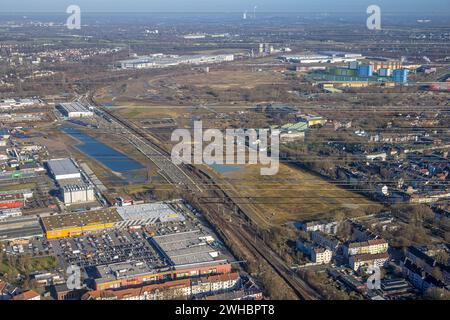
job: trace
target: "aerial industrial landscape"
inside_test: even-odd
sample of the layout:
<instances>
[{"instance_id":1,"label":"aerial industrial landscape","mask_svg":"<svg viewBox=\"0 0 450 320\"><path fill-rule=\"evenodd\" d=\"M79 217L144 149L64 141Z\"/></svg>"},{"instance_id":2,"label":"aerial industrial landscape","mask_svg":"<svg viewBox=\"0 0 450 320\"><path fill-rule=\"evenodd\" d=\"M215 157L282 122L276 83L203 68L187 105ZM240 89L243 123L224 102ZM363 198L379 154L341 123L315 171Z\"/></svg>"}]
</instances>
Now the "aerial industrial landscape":
<instances>
[{"instance_id":1,"label":"aerial industrial landscape","mask_svg":"<svg viewBox=\"0 0 450 320\"><path fill-rule=\"evenodd\" d=\"M354 13L268 13L253 7L242 13L83 13L73 16L82 22L71 26L66 13L0 13L0 300L159 300L208 301L225 300L261 301L291 300L450 300L450 27L447 13L384 14L381 28L368 28L366 10Z\"/></svg>"}]
</instances>

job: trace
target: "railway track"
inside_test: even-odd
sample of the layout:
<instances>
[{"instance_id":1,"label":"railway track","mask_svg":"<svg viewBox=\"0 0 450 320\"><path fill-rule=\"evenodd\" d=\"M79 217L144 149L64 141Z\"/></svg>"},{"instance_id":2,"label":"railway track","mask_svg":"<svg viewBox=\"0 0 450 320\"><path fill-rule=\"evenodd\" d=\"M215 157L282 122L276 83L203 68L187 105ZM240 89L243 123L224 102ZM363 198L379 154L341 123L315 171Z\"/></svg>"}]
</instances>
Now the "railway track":
<instances>
[{"instance_id":1,"label":"railway track","mask_svg":"<svg viewBox=\"0 0 450 320\"><path fill-rule=\"evenodd\" d=\"M241 246L245 246L248 250L254 254L256 258L264 260L284 281L293 291L298 297L304 300L320 300L321 298L316 292L299 279L293 271L287 267L283 261L274 253L266 245L252 230L248 230L245 225L240 225L232 224L219 216L215 216L213 219L217 227L221 230L227 231L233 238L238 239Z\"/></svg>"},{"instance_id":2,"label":"railway track","mask_svg":"<svg viewBox=\"0 0 450 320\"><path fill-rule=\"evenodd\" d=\"M252 223L252 220L232 197L220 188L208 174L189 165L181 167L174 165L171 161L167 151L159 146L157 141L147 133L126 120L122 119L108 110L99 109L120 124L145 141L154 151L156 156L162 160L170 162L173 166L167 166L166 169L179 170L182 177L185 176L186 178L184 187L198 198L198 191L206 198L210 198L211 192L215 196L223 199L223 206L232 212L237 208L239 217L244 219L240 225L231 224L224 219L215 204L211 203L201 203L200 206L208 206L208 217L211 223L217 227L226 236L227 234L236 240L237 238L239 247L246 247L256 258L264 261L271 267L273 271L283 279L287 286L291 288L298 297L303 300L317 300L321 298L318 294L294 273L282 260L278 255L274 253L254 231L245 226L246 221ZM205 191L198 185L209 186ZM91 100L91 104L96 105L95 102ZM180 181L175 182L180 186ZM169 177L173 175L168 174Z\"/></svg>"}]
</instances>

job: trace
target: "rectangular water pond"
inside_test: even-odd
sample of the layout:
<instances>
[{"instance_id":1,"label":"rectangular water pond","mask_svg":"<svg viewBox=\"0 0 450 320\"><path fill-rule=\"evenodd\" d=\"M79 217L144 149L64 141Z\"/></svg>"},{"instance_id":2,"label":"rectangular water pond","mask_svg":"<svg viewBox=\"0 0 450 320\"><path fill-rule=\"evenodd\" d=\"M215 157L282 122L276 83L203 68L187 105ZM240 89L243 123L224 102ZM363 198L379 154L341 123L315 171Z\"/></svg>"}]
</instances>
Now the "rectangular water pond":
<instances>
[{"instance_id":1,"label":"rectangular water pond","mask_svg":"<svg viewBox=\"0 0 450 320\"><path fill-rule=\"evenodd\" d=\"M71 127L63 127L62 131L83 143L78 145L75 147L88 156L94 159L114 172L123 173L129 172L129 171L142 169L145 167L138 162L130 158L124 154L113 149L80 131Z\"/></svg>"}]
</instances>

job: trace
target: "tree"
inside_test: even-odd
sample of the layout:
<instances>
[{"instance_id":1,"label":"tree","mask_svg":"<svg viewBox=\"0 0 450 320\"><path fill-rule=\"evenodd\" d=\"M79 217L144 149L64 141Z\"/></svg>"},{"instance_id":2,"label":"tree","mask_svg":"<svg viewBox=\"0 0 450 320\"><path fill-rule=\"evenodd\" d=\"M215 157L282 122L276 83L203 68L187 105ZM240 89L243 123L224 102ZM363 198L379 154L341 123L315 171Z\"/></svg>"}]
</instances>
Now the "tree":
<instances>
[{"instance_id":1,"label":"tree","mask_svg":"<svg viewBox=\"0 0 450 320\"><path fill-rule=\"evenodd\" d=\"M440 268L438 267L434 267L432 271L431 275L438 280L443 281L444 279L443 273L442 272Z\"/></svg>"},{"instance_id":2,"label":"tree","mask_svg":"<svg viewBox=\"0 0 450 320\"><path fill-rule=\"evenodd\" d=\"M450 256L448 252L444 251L439 251L435 256L436 261L443 264L447 264L449 262Z\"/></svg>"},{"instance_id":3,"label":"tree","mask_svg":"<svg viewBox=\"0 0 450 320\"><path fill-rule=\"evenodd\" d=\"M426 291L424 297L426 298L424 299L435 300L450 300L450 291L447 290L442 288L431 288Z\"/></svg>"}]
</instances>

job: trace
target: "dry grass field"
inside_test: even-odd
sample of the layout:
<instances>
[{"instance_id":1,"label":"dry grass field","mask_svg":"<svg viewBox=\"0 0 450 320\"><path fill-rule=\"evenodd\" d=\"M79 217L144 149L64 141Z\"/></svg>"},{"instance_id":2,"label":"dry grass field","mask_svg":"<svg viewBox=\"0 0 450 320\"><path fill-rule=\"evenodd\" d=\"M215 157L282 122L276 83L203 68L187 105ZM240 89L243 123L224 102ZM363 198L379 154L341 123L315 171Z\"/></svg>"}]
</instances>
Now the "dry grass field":
<instances>
[{"instance_id":1,"label":"dry grass field","mask_svg":"<svg viewBox=\"0 0 450 320\"><path fill-rule=\"evenodd\" d=\"M171 70L167 70L167 74L161 75L143 75L118 82L97 91L95 95L96 102L104 103L112 102L116 105L145 104L157 105L161 104L168 105L187 105L208 104L230 102L260 101L273 100L280 94L275 87L281 85L289 88L296 83L286 79L284 75L271 67L250 66L244 64L240 65L211 66L209 74L189 68L181 70L177 73ZM284 95L286 90L282 89Z\"/></svg>"},{"instance_id":2,"label":"dry grass field","mask_svg":"<svg viewBox=\"0 0 450 320\"><path fill-rule=\"evenodd\" d=\"M324 218L335 215L339 211L347 209L359 209L364 210L368 207L378 207L378 205L362 196L344 189L302 170L292 168L284 164L280 164L279 173L273 176L261 176L259 166L246 166L244 170L225 173L225 179L231 184L241 197L239 201L253 203L259 214L259 221L269 225L281 225L287 222L305 219L311 219Z\"/></svg>"}]
</instances>

